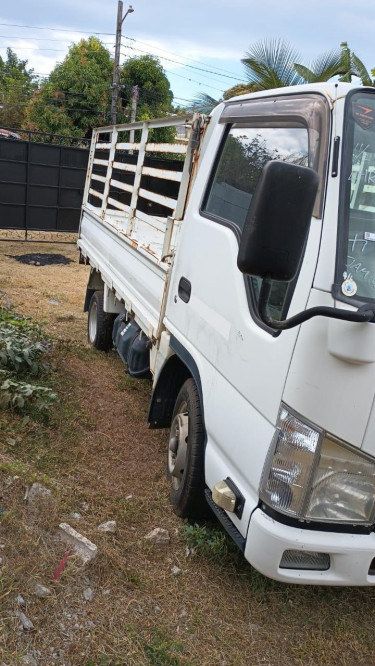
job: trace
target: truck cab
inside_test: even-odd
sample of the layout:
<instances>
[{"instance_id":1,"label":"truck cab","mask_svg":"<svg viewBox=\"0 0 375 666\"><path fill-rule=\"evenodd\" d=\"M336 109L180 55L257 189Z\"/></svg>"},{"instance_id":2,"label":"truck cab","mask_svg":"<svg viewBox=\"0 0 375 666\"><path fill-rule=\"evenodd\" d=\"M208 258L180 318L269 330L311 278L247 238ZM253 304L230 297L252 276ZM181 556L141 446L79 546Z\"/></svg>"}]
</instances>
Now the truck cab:
<instances>
[{"instance_id":1,"label":"truck cab","mask_svg":"<svg viewBox=\"0 0 375 666\"><path fill-rule=\"evenodd\" d=\"M239 96L216 107L208 121L201 122L187 173L188 183L180 210L174 246L168 260L158 323L150 333L119 290L86 239L85 204L79 243L83 257L92 264L97 282L91 282L91 295L104 285L103 311L113 316L135 318L148 340L153 388L149 413L150 427L170 428L167 451L172 506L178 515L194 517L204 513L209 505L252 565L267 576L285 582L337 585L375 585L375 326L375 90L341 83L321 83Z\"/></svg>"}]
</instances>

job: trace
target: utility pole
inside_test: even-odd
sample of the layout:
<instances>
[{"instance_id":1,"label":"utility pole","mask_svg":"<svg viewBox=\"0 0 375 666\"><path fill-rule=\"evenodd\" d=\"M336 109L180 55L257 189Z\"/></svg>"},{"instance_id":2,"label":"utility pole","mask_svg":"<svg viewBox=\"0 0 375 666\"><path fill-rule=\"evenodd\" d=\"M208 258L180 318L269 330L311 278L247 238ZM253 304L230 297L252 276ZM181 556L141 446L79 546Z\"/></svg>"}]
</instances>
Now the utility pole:
<instances>
[{"instance_id":1,"label":"utility pole","mask_svg":"<svg viewBox=\"0 0 375 666\"><path fill-rule=\"evenodd\" d=\"M130 5L124 17L122 16L123 12L123 4L122 0L118 0L118 8L117 19L116 34L115 53L113 75L111 110L111 124L115 125L117 122L117 113L119 89L119 66L121 42L122 24L128 14L134 12L134 8Z\"/></svg>"},{"instance_id":2,"label":"utility pole","mask_svg":"<svg viewBox=\"0 0 375 666\"><path fill-rule=\"evenodd\" d=\"M135 122L136 118L136 113L137 105L139 98L139 88L137 85L132 88L132 95L131 112L130 121L131 123ZM130 130L129 139L130 143L134 143L135 131L136 130Z\"/></svg>"}]
</instances>

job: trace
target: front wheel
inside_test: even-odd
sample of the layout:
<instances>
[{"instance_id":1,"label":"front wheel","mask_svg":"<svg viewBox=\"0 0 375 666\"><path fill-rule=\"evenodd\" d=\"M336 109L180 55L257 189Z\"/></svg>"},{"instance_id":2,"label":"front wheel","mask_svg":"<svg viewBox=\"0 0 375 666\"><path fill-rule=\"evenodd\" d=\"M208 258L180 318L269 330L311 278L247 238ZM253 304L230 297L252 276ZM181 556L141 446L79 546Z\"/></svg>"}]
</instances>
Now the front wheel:
<instances>
[{"instance_id":1,"label":"front wheel","mask_svg":"<svg viewBox=\"0 0 375 666\"><path fill-rule=\"evenodd\" d=\"M197 387L193 379L188 379L183 385L177 397L173 413L168 446L168 458L167 477L170 482L170 499L175 513L181 517L198 518L207 516L208 510L204 495L204 464L205 430L201 405Z\"/></svg>"},{"instance_id":2,"label":"front wheel","mask_svg":"<svg viewBox=\"0 0 375 666\"><path fill-rule=\"evenodd\" d=\"M112 335L113 323L116 315L104 312L103 307L103 291L95 291L91 298L88 313L88 340L90 344L98 350L107 351L112 347Z\"/></svg>"}]
</instances>

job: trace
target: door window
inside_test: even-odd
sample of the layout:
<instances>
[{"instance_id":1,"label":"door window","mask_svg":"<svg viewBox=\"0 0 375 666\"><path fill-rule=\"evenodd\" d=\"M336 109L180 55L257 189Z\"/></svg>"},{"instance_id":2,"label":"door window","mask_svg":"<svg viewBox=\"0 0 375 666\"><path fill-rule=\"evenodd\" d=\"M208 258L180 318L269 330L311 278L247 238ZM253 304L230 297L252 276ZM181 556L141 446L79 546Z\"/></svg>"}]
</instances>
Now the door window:
<instances>
[{"instance_id":1,"label":"door window","mask_svg":"<svg viewBox=\"0 0 375 666\"><path fill-rule=\"evenodd\" d=\"M203 206L203 211L211 216L235 226L238 235L242 232L251 200L264 165L270 160L278 160L309 167L309 139L308 130L305 126L251 127L233 124L227 133ZM276 320L283 317L292 294L294 285L273 281L268 307L269 315ZM252 294L254 302L258 302L261 279L253 277L250 280Z\"/></svg>"}]
</instances>

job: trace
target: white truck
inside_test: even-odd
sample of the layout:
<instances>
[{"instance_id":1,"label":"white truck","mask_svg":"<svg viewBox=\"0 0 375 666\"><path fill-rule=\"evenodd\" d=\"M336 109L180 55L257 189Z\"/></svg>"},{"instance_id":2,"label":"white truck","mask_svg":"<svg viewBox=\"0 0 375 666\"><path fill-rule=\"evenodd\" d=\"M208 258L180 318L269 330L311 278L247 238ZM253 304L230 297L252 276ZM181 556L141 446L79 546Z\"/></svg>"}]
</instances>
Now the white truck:
<instances>
[{"instance_id":1,"label":"white truck","mask_svg":"<svg viewBox=\"0 0 375 666\"><path fill-rule=\"evenodd\" d=\"M338 585L375 585L375 118L375 90L342 83L320 83L244 95L219 104L208 118L194 115L96 129L93 133L79 235L80 260L91 265L86 297L89 341L99 350L115 346L132 376L153 378L148 420L151 428L169 428L167 453L171 503L179 517L199 517L210 507L244 553L245 558L265 576L291 583ZM159 135L167 127L180 128L174 143L163 143Z\"/></svg>"}]
</instances>

